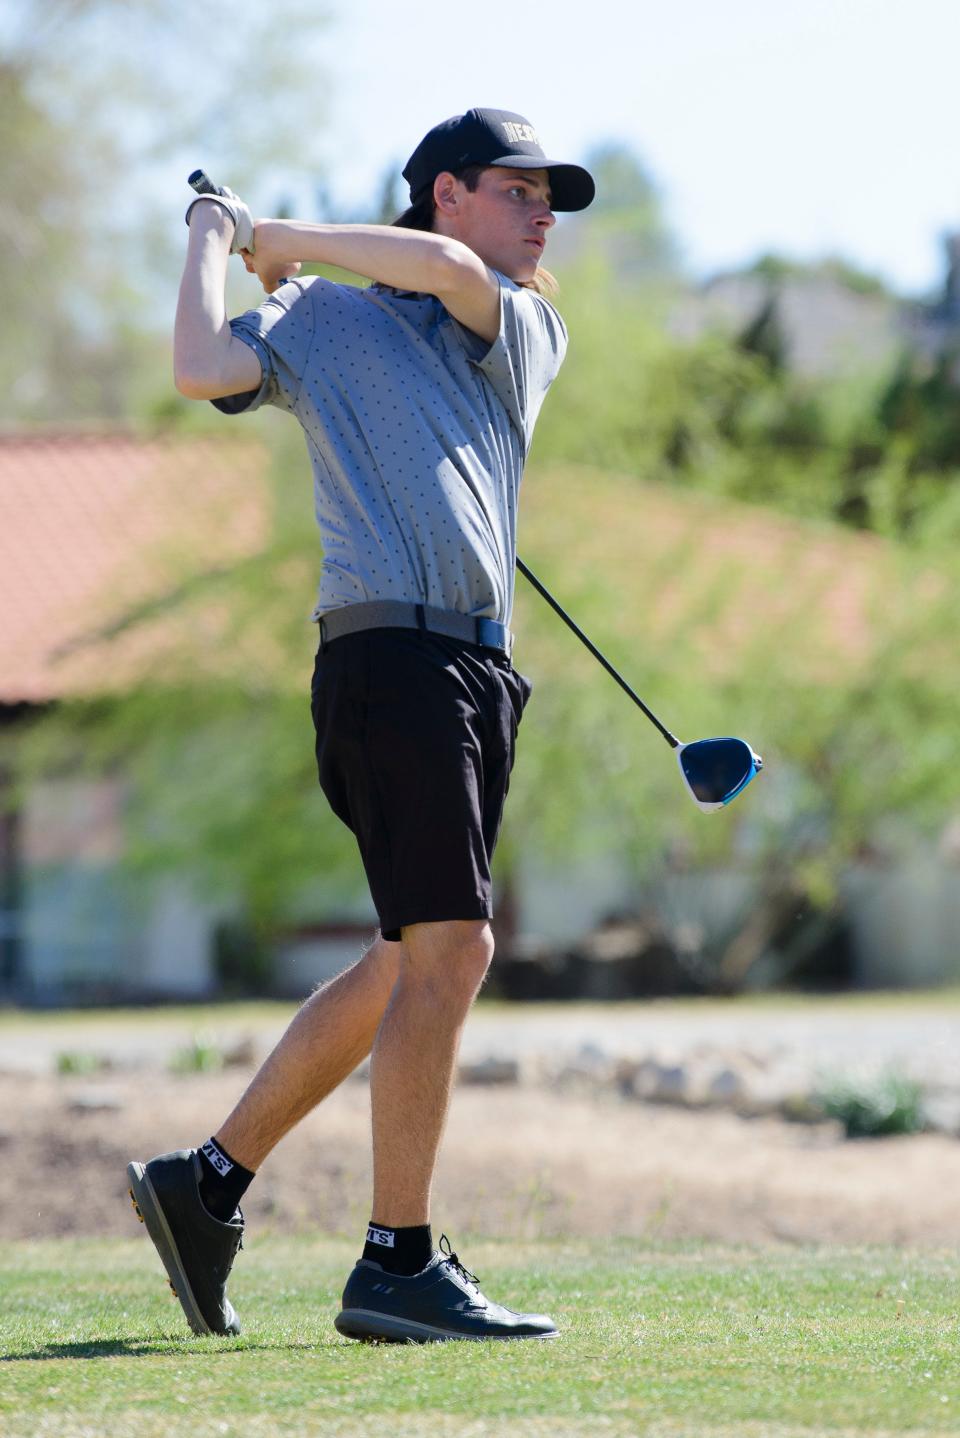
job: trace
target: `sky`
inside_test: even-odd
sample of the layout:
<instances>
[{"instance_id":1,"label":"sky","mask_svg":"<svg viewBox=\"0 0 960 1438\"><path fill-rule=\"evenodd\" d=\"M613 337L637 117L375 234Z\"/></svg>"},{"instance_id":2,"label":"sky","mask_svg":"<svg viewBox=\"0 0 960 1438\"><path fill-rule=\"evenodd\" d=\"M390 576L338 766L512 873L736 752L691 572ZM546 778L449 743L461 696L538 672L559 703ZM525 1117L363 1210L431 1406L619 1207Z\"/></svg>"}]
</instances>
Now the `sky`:
<instances>
[{"instance_id":1,"label":"sky","mask_svg":"<svg viewBox=\"0 0 960 1438\"><path fill-rule=\"evenodd\" d=\"M331 85L324 98L330 120L329 179L339 206L369 201L389 164L401 164L433 123L477 104L517 110L532 120L552 158L581 161L592 146L612 139L631 145L660 189L667 219L689 270L701 275L748 262L768 250L807 260L839 253L907 294L928 292L942 280L942 234L960 223L960 163L956 99L960 4L955 0L595 0L467 5L450 0L335 0L325 54Z\"/></svg>"}]
</instances>

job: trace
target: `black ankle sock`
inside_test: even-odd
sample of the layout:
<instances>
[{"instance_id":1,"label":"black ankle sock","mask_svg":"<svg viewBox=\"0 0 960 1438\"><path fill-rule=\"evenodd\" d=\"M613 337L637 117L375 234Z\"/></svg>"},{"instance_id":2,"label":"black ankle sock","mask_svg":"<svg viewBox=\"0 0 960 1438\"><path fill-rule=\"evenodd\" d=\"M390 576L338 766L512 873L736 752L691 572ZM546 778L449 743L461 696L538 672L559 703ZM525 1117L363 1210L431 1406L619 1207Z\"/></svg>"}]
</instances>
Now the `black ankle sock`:
<instances>
[{"instance_id":1,"label":"black ankle sock","mask_svg":"<svg viewBox=\"0 0 960 1438\"><path fill-rule=\"evenodd\" d=\"M199 1182L200 1196L205 1208L217 1219L226 1223L232 1219L240 1201L255 1175L240 1165L212 1138L198 1150L202 1173Z\"/></svg>"},{"instance_id":2,"label":"black ankle sock","mask_svg":"<svg viewBox=\"0 0 960 1438\"><path fill-rule=\"evenodd\" d=\"M410 1276L419 1272L428 1264L433 1252L431 1229L429 1225L392 1228L370 1221L362 1258L379 1263L387 1272L402 1276Z\"/></svg>"}]
</instances>

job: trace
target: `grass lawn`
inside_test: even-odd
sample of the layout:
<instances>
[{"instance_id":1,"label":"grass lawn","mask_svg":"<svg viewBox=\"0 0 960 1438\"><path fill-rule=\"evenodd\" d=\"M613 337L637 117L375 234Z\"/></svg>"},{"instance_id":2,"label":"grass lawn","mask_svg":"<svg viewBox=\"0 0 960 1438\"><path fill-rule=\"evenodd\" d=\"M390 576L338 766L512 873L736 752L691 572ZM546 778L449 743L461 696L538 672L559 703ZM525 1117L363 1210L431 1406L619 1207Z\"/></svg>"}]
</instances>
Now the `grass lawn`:
<instances>
[{"instance_id":1,"label":"grass lawn","mask_svg":"<svg viewBox=\"0 0 960 1438\"><path fill-rule=\"evenodd\" d=\"M392 1438L480 1438L481 1434L560 1438L810 1438L814 1435L960 1435L960 1367L956 1319L960 1304L960 1256L881 1249L729 1249L710 1246L654 1247L637 1243L472 1244L465 1256L494 1298L554 1314L563 1333L557 1342L370 1347L340 1339L331 1323L355 1246L326 1239L283 1239L258 1236L240 1257L231 1292L245 1325L239 1340L191 1338L147 1240L64 1240L0 1245L0 1433L5 1438L215 1438L265 1438L385 1434Z\"/></svg>"}]
</instances>

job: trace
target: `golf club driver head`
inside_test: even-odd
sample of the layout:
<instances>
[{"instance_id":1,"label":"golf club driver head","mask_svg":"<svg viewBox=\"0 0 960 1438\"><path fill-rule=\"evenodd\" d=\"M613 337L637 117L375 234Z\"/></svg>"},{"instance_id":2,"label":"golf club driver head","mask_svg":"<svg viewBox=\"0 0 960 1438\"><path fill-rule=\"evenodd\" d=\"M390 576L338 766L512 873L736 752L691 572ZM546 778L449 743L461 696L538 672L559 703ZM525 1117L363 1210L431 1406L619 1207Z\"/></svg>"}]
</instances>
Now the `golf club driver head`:
<instances>
[{"instance_id":1,"label":"golf club driver head","mask_svg":"<svg viewBox=\"0 0 960 1438\"><path fill-rule=\"evenodd\" d=\"M688 744L680 743L675 751L683 780L694 801L703 812L713 812L723 809L737 797L763 767L762 758L742 739L730 736L697 740Z\"/></svg>"}]
</instances>

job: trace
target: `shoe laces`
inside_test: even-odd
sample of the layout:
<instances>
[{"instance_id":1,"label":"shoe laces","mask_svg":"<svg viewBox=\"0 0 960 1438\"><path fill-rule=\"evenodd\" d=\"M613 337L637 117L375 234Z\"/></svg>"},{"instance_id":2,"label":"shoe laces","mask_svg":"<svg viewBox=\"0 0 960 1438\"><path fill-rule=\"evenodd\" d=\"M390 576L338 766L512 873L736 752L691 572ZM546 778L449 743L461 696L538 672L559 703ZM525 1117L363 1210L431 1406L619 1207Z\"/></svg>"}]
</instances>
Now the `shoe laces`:
<instances>
[{"instance_id":1,"label":"shoe laces","mask_svg":"<svg viewBox=\"0 0 960 1438\"><path fill-rule=\"evenodd\" d=\"M479 1280L476 1275L469 1271L459 1259L457 1254L453 1250L449 1240L446 1235L442 1234L439 1241L439 1249L445 1261L453 1267L463 1278L474 1286L479 1287Z\"/></svg>"}]
</instances>

